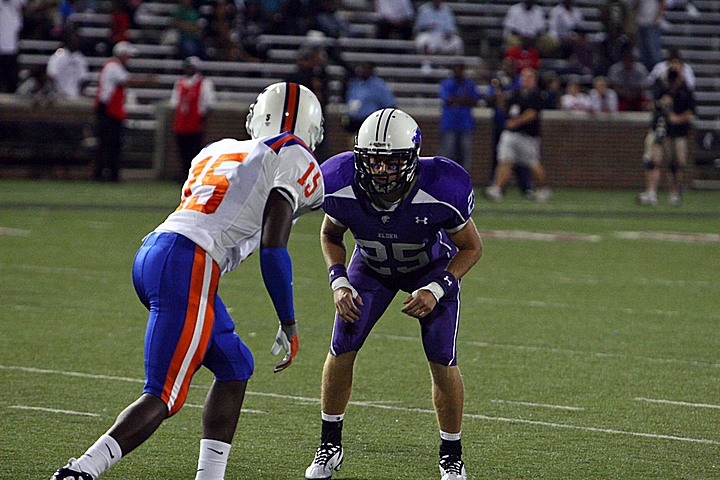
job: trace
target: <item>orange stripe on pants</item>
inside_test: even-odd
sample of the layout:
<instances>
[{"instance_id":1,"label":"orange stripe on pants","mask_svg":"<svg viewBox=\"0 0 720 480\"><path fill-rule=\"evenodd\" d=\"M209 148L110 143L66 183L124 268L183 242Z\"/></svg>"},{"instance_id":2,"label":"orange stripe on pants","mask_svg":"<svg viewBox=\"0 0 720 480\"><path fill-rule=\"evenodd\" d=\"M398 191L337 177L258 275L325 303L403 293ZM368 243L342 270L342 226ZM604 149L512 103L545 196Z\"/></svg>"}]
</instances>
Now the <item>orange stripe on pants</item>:
<instances>
[{"instance_id":1,"label":"orange stripe on pants","mask_svg":"<svg viewBox=\"0 0 720 480\"><path fill-rule=\"evenodd\" d=\"M202 248L196 246L189 289L187 309L184 325L169 367L161 398L169 407L169 415L176 413L184 403L192 377L203 360L212 332L214 320L214 301L217 290L219 278L219 269L217 263L212 261ZM210 275L206 282L207 262L212 262ZM177 394L173 400L173 389L177 389ZM203 300L206 300L206 307L202 310ZM193 343L199 334L199 340ZM202 331L196 331L199 326ZM190 356L189 364L186 360Z\"/></svg>"}]
</instances>

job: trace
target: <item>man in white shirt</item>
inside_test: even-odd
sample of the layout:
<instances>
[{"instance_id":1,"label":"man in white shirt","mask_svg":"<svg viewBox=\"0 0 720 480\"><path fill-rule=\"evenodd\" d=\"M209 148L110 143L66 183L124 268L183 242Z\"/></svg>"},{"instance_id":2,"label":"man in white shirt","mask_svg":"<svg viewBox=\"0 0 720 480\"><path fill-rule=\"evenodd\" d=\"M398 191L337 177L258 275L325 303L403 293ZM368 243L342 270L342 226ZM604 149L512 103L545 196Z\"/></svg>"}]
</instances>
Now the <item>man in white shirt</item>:
<instances>
[{"instance_id":1,"label":"man in white shirt","mask_svg":"<svg viewBox=\"0 0 720 480\"><path fill-rule=\"evenodd\" d=\"M662 44L662 36L661 23L664 17L665 5L665 0L636 0L636 19L638 28L637 35L637 44L639 51L639 57L649 72L656 64L662 60L661 50Z\"/></svg>"},{"instance_id":2,"label":"man in white shirt","mask_svg":"<svg viewBox=\"0 0 720 480\"><path fill-rule=\"evenodd\" d=\"M19 37L20 32L23 26L23 10L28 0L0 0L0 93L14 93L17 87L18 79L18 69Z\"/></svg>"},{"instance_id":3,"label":"man in white shirt","mask_svg":"<svg viewBox=\"0 0 720 480\"><path fill-rule=\"evenodd\" d=\"M80 41L80 35L76 32L70 31L67 35L64 47L58 49L50 58L47 65L47 74L53 84L53 89L57 96L61 98L79 98L82 94L82 88L87 80L88 72L88 63L86 57L79 51Z\"/></svg>"},{"instance_id":4,"label":"man in white shirt","mask_svg":"<svg viewBox=\"0 0 720 480\"><path fill-rule=\"evenodd\" d=\"M546 35L547 26L545 13L542 7L536 4L536 0L523 0L523 1L510 7L507 12L503 22L503 36L506 49L515 46L522 45L522 38L532 39L530 44L536 48L542 56L546 56L552 52L554 43L551 38Z\"/></svg>"},{"instance_id":5,"label":"man in white shirt","mask_svg":"<svg viewBox=\"0 0 720 480\"><path fill-rule=\"evenodd\" d=\"M582 28L583 16L581 10L574 5L574 0L560 0L560 2L550 10L548 18L548 35L553 39L562 57L565 58L571 54L575 45L581 40L577 32Z\"/></svg>"},{"instance_id":6,"label":"man in white shirt","mask_svg":"<svg viewBox=\"0 0 720 480\"><path fill-rule=\"evenodd\" d=\"M652 87L659 80L665 80L666 76L671 64L676 63L679 69L685 84L689 90L693 91L695 90L696 78L692 67L682 60L679 50L675 47L670 47L668 50L667 60L658 63L653 67L648 76L647 83L647 87Z\"/></svg>"},{"instance_id":7,"label":"man in white shirt","mask_svg":"<svg viewBox=\"0 0 720 480\"><path fill-rule=\"evenodd\" d=\"M389 39L395 37L404 40L410 40L412 37L415 15L415 11L411 0L375 0L375 12L378 16L377 25L377 38Z\"/></svg>"}]
</instances>

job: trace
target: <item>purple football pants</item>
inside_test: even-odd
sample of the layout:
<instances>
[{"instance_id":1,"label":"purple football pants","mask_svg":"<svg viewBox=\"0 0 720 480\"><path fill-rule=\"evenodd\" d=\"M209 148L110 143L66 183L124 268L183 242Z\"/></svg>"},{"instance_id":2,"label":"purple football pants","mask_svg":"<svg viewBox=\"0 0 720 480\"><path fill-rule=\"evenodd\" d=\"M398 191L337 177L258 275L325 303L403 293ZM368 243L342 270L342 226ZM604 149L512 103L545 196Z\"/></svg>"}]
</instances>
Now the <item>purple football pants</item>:
<instances>
[{"instance_id":1,"label":"purple football pants","mask_svg":"<svg viewBox=\"0 0 720 480\"><path fill-rule=\"evenodd\" d=\"M441 265L420 277L405 281L394 278L385 279L366 266L356 251L353 256L348 268L348 277L351 284L362 298L364 305L360 306L360 319L352 323L345 322L336 315L332 337L330 353L336 356L349 351L358 351L363 345L371 330L385 312L397 293L402 290L408 293L428 284L444 270L445 265ZM444 296L429 315L419 321L425 355L428 360L439 364L452 366L457 364L457 350L456 346L459 327L459 309L460 303L459 291L452 297Z\"/></svg>"}]
</instances>

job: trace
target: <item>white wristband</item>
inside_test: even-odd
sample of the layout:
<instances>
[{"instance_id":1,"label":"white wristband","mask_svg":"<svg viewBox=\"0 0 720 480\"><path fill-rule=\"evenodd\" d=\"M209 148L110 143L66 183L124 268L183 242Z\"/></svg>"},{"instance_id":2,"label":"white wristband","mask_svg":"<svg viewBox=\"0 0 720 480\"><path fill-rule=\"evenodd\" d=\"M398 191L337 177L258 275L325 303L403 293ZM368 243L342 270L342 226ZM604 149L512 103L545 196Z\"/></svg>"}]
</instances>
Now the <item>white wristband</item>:
<instances>
[{"instance_id":1,"label":"white wristband","mask_svg":"<svg viewBox=\"0 0 720 480\"><path fill-rule=\"evenodd\" d=\"M331 284L332 291L336 291L340 288L346 288L351 290L353 298L355 298L358 296L358 292L355 289L350 283L347 277L341 276L334 280Z\"/></svg>"},{"instance_id":2,"label":"white wristband","mask_svg":"<svg viewBox=\"0 0 720 480\"><path fill-rule=\"evenodd\" d=\"M432 282L427 285L417 290L427 290L431 292L435 298L438 303L443 296L444 296L445 292L440 284L436 282ZM417 289L413 294L413 296L416 296Z\"/></svg>"}]
</instances>

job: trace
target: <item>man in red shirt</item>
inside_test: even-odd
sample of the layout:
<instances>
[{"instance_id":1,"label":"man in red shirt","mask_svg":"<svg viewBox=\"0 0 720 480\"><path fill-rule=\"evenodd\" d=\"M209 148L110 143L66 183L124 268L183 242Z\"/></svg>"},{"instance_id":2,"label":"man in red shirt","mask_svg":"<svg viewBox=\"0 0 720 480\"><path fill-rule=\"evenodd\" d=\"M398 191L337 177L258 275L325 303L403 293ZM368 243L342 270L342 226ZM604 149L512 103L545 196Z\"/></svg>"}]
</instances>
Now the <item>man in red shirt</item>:
<instances>
[{"instance_id":1,"label":"man in red shirt","mask_svg":"<svg viewBox=\"0 0 720 480\"><path fill-rule=\"evenodd\" d=\"M129 42L121 41L116 44L113 49L113 56L105 64L100 71L95 99L96 121L96 127L99 140L99 150L94 169L94 180L119 182L119 167L122 150L123 122L127 117L125 106L125 87L131 77L126 65L130 58L136 54L136 49Z\"/></svg>"},{"instance_id":2,"label":"man in red shirt","mask_svg":"<svg viewBox=\"0 0 720 480\"><path fill-rule=\"evenodd\" d=\"M175 82L171 98L171 105L175 110L173 128L179 153L183 168L178 177L184 180L187 176L193 157L203 148L203 128L204 122L216 100L214 85L210 79L204 78L200 71L200 58L192 56L185 59L183 63L184 75Z\"/></svg>"}]
</instances>

